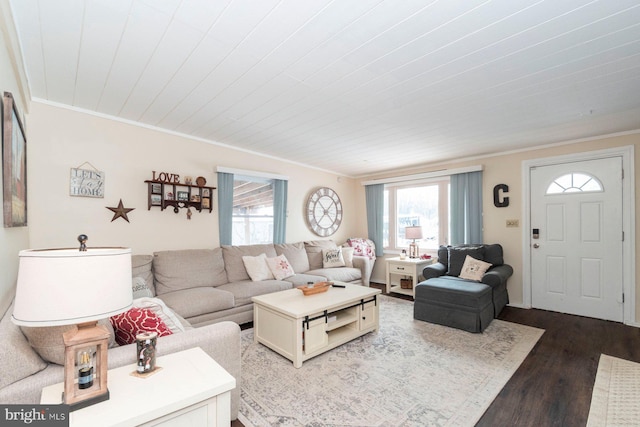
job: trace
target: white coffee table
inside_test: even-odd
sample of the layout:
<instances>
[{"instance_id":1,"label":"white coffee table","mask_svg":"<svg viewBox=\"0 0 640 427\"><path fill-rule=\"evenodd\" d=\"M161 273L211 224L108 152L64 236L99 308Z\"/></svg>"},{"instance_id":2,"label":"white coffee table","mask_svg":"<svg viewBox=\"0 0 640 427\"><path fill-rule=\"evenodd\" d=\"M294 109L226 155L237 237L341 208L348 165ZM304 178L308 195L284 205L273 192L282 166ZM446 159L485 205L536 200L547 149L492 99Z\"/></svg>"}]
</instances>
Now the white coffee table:
<instances>
[{"instance_id":1,"label":"white coffee table","mask_svg":"<svg viewBox=\"0 0 640 427\"><path fill-rule=\"evenodd\" d=\"M292 361L295 368L300 368L303 362L369 332L379 329L379 307L381 290L362 286L336 282L345 288L331 287L326 292L306 296L298 289L294 289L253 297L254 309L254 341L261 343Z\"/></svg>"}]
</instances>

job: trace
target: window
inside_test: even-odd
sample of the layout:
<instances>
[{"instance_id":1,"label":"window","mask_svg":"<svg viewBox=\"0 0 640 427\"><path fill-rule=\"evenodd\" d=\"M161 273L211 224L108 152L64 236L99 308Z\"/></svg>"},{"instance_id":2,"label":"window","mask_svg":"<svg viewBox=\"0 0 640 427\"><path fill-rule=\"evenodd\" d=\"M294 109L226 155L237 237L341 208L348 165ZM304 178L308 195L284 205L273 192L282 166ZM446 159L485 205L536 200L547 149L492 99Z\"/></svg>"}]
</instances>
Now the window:
<instances>
[{"instance_id":1,"label":"window","mask_svg":"<svg viewBox=\"0 0 640 427\"><path fill-rule=\"evenodd\" d=\"M221 245L242 245L266 243L284 243L286 239L286 217L287 205L288 177L269 173L237 169L217 166L218 188L218 215Z\"/></svg>"},{"instance_id":2,"label":"window","mask_svg":"<svg viewBox=\"0 0 640 427\"><path fill-rule=\"evenodd\" d=\"M234 175L232 229L232 245L244 245L268 243L273 243L274 213L274 187L272 179Z\"/></svg>"},{"instance_id":3,"label":"window","mask_svg":"<svg viewBox=\"0 0 640 427\"><path fill-rule=\"evenodd\" d=\"M386 186L384 196L384 249L395 250L406 249L413 240L405 239L405 227L415 225L421 226L423 237L418 243L421 250L430 249L436 250L441 244L446 244L448 240L448 218L449 178L401 186Z\"/></svg>"},{"instance_id":4,"label":"window","mask_svg":"<svg viewBox=\"0 0 640 427\"><path fill-rule=\"evenodd\" d=\"M546 194L556 194L582 192L599 192L603 191L602 186L598 179L590 175L582 173L571 173L564 175L557 178L551 183L547 189Z\"/></svg>"}]
</instances>

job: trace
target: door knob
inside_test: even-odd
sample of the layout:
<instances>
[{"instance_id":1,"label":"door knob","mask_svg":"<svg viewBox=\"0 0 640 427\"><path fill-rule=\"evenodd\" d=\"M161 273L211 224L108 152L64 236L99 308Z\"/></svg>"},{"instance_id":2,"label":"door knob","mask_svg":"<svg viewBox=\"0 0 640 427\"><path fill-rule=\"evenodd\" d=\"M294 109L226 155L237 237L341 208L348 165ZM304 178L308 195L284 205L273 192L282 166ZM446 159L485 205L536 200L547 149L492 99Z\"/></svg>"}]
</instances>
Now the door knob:
<instances>
[{"instance_id":1,"label":"door knob","mask_svg":"<svg viewBox=\"0 0 640 427\"><path fill-rule=\"evenodd\" d=\"M533 246L533 248L537 248L535 249L539 248L539 244L538 243L534 243Z\"/></svg>"}]
</instances>

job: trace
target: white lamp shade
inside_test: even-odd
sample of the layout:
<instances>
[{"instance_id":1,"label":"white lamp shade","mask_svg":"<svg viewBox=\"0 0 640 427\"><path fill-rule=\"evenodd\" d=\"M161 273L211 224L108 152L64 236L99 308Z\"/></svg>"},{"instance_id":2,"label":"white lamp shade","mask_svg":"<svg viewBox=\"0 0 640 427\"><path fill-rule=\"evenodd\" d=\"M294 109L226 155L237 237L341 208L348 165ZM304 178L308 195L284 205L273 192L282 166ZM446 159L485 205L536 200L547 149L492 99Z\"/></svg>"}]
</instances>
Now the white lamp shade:
<instances>
[{"instance_id":1,"label":"white lamp shade","mask_svg":"<svg viewBox=\"0 0 640 427\"><path fill-rule=\"evenodd\" d=\"M423 235L422 234L422 227L420 226L410 226L405 228L405 238L408 239L422 239Z\"/></svg>"},{"instance_id":2,"label":"white lamp shade","mask_svg":"<svg viewBox=\"0 0 640 427\"><path fill-rule=\"evenodd\" d=\"M131 248L90 248L84 252L77 249L22 250L19 254L19 268L15 301L12 320L16 324L26 326L53 326L82 323L103 319L128 310L132 306Z\"/></svg>"}]
</instances>

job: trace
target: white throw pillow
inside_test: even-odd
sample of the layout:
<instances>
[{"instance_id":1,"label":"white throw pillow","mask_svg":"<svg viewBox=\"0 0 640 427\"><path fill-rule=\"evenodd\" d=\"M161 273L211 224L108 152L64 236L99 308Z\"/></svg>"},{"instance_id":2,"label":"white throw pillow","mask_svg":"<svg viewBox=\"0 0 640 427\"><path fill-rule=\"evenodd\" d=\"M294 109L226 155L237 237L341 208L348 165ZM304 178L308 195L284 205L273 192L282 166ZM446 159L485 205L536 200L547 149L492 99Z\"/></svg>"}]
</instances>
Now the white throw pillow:
<instances>
[{"instance_id":1,"label":"white throw pillow","mask_svg":"<svg viewBox=\"0 0 640 427\"><path fill-rule=\"evenodd\" d=\"M170 329L172 333L184 332L185 329L182 323L176 315L160 298L141 297L143 298L134 299L133 303L133 307L149 309L155 313L166 325Z\"/></svg>"},{"instance_id":2,"label":"white throw pillow","mask_svg":"<svg viewBox=\"0 0 640 427\"><path fill-rule=\"evenodd\" d=\"M350 247L342 247L342 251L343 257L345 263L345 267L352 268L353 268L353 264L354 248Z\"/></svg>"},{"instance_id":3,"label":"white throw pillow","mask_svg":"<svg viewBox=\"0 0 640 427\"><path fill-rule=\"evenodd\" d=\"M152 290L148 287L144 278L137 276L132 279L132 284L133 298L152 297L154 296Z\"/></svg>"},{"instance_id":4,"label":"white throw pillow","mask_svg":"<svg viewBox=\"0 0 640 427\"><path fill-rule=\"evenodd\" d=\"M275 279L273 275L267 264L267 257L265 253L263 253L257 256L244 256L242 257L245 268L252 281L259 281L271 279Z\"/></svg>"},{"instance_id":5,"label":"white throw pillow","mask_svg":"<svg viewBox=\"0 0 640 427\"><path fill-rule=\"evenodd\" d=\"M280 255L272 258L267 258L267 264L269 268L276 280L281 280L294 275L295 273L292 267L287 259L284 255Z\"/></svg>"},{"instance_id":6,"label":"white throw pillow","mask_svg":"<svg viewBox=\"0 0 640 427\"><path fill-rule=\"evenodd\" d=\"M323 261L323 268L345 267L345 263L342 252L341 247L336 249L322 249Z\"/></svg>"},{"instance_id":7,"label":"white throw pillow","mask_svg":"<svg viewBox=\"0 0 640 427\"><path fill-rule=\"evenodd\" d=\"M485 273L492 265L492 264L479 260L467 255L464 263L462 267L460 275L458 277L469 280L480 281Z\"/></svg>"}]
</instances>

